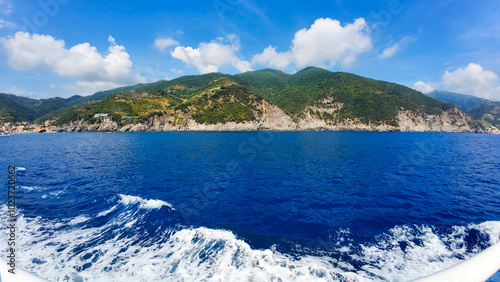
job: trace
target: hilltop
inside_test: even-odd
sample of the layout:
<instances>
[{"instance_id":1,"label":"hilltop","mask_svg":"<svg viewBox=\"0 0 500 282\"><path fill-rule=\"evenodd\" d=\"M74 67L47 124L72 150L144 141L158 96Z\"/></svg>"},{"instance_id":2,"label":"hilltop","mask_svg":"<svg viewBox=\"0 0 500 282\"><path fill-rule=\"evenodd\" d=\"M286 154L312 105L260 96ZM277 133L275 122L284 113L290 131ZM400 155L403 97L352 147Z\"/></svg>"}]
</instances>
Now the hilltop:
<instances>
[{"instance_id":1,"label":"hilltop","mask_svg":"<svg viewBox=\"0 0 500 282\"><path fill-rule=\"evenodd\" d=\"M44 115L46 119L53 119L53 123L64 131L155 131L178 130L353 130L481 132L481 128L474 120L456 106L438 101L410 88L398 84L375 80L343 72L331 72L320 68L310 67L293 74L287 74L278 70L266 69L234 75L215 73L193 76L185 76L172 80L125 87L97 93L88 97L78 97L52 112ZM98 114L107 114L106 118Z\"/></svg>"},{"instance_id":2,"label":"hilltop","mask_svg":"<svg viewBox=\"0 0 500 282\"><path fill-rule=\"evenodd\" d=\"M469 95L461 94L452 92L436 90L425 95L443 102L453 104L465 111L467 111L474 107L485 103L490 102L489 100Z\"/></svg>"}]
</instances>

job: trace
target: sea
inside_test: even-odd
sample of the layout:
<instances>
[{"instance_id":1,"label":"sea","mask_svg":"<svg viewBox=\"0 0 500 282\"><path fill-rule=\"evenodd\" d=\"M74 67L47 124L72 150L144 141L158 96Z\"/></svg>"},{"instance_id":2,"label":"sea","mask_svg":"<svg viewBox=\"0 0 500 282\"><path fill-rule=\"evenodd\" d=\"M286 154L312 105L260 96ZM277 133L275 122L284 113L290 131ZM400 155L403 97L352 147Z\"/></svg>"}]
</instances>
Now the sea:
<instances>
[{"instance_id":1,"label":"sea","mask_svg":"<svg viewBox=\"0 0 500 282\"><path fill-rule=\"evenodd\" d=\"M15 134L0 138L0 181L4 200L0 208L0 247L3 260L7 260L9 231L5 227L9 214L7 203L8 166L16 166L16 267L51 281L408 281L445 269L471 257L500 240L500 135L453 133L309 132L261 132L74 133ZM488 281L500 281L499 272Z\"/></svg>"}]
</instances>

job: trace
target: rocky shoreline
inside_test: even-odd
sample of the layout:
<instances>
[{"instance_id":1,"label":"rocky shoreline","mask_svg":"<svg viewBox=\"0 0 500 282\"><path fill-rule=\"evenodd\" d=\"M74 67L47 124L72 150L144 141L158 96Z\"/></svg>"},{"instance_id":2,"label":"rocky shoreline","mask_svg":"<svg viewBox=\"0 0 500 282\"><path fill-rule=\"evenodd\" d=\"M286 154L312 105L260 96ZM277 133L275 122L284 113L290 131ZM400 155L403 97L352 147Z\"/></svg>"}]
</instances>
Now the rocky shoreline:
<instances>
[{"instance_id":1,"label":"rocky shoreline","mask_svg":"<svg viewBox=\"0 0 500 282\"><path fill-rule=\"evenodd\" d=\"M156 116L151 118L145 123L129 124L121 126L113 121L107 121L95 124L89 124L79 121L64 126L51 128L49 132L152 132L175 131L297 131L366 131L389 132L445 132L468 133L500 133L497 129L486 129L473 119L456 108L445 112L439 116L426 116L416 115L411 111L400 112L398 116L399 126L362 124L351 120L336 124L310 115L306 115L298 121L293 120L278 108L268 107L260 118L250 122L238 123L232 122L221 124L200 124L188 116L181 122L176 124L167 116Z\"/></svg>"},{"instance_id":2,"label":"rocky shoreline","mask_svg":"<svg viewBox=\"0 0 500 282\"><path fill-rule=\"evenodd\" d=\"M277 106L264 100L258 106L258 113L254 120L238 123L232 122L212 124L198 123L191 114L178 111L167 114L151 116L145 123L132 123L121 125L114 121L106 119L93 124L89 124L82 121L75 121L63 126L49 129L53 132L151 132L174 131L259 131L263 130L272 131L368 131L391 132L447 132L480 133L499 133L497 128L486 128L477 121L458 108L454 107L437 115L431 115L420 112L400 110L396 116L397 126L386 124L365 124L356 120L345 120L341 122L330 120L323 117L322 113L332 114L342 108L342 104L336 104L329 101L322 101L330 106L328 108L313 106L306 107L299 115L292 118Z\"/></svg>"}]
</instances>

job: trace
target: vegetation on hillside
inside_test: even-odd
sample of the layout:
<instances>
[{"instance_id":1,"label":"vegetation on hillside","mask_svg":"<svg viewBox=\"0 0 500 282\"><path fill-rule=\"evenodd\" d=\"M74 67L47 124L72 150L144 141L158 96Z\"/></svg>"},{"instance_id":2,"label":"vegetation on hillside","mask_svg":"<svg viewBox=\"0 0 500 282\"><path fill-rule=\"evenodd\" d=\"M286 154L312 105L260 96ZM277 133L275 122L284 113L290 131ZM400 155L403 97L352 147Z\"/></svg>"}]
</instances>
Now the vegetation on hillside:
<instances>
[{"instance_id":1,"label":"vegetation on hillside","mask_svg":"<svg viewBox=\"0 0 500 282\"><path fill-rule=\"evenodd\" d=\"M95 114L108 114L111 119L116 122L125 123L130 119L122 119L123 116L131 117L134 121L142 122L154 114L160 114L165 110L173 107L179 103L172 99L166 98L160 95L159 91L147 91L145 92L133 92L114 94L101 101L95 102L90 102L66 110L57 117L57 125L61 125L78 120L90 123L100 122L100 119L93 118Z\"/></svg>"},{"instance_id":2,"label":"vegetation on hillside","mask_svg":"<svg viewBox=\"0 0 500 282\"><path fill-rule=\"evenodd\" d=\"M467 112L469 115L478 120L480 120L486 123L494 126L500 129L500 102L486 102L471 109Z\"/></svg>"},{"instance_id":3,"label":"vegetation on hillside","mask_svg":"<svg viewBox=\"0 0 500 282\"><path fill-rule=\"evenodd\" d=\"M247 121L252 121L256 118L254 113L259 112L258 105L263 99L255 95L246 88L239 85L230 85L228 86L222 86L218 89L210 91L199 96L195 97L184 103L177 106L176 109L180 110L186 113L191 110L193 119L199 123L211 124L232 122L241 123Z\"/></svg>"},{"instance_id":4,"label":"vegetation on hillside","mask_svg":"<svg viewBox=\"0 0 500 282\"><path fill-rule=\"evenodd\" d=\"M263 98L278 106L294 119L299 119L305 114L308 107L319 109L331 108L335 104L343 106L333 111L308 110L311 114L334 123L349 120L375 125L386 124L398 126L397 113L402 110L414 111L418 114L439 114L454 106L433 99L405 86L366 78L343 72L332 72L311 66L292 75L275 70L267 69L239 74L234 76L218 73L213 73L195 76L185 76L169 81L160 81L148 84L141 84L99 92L87 97L74 96L67 99L56 98L43 100L20 100L9 104L5 108L19 114L17 118L41 121L58 116L58 124L64 124L76 120L83 120L89 122L100 122L92 119L95 113L109 113L115 121L125 122L118 117L125 116L134 116L134 122L143 121L156 114L167 114L176 115L176 111L189 115L199 123L210 123L241 122L254 120L258 113L258 105ZM0 109L7 103L0 100ZM3 109L4 115L14 116Z\"/></svg>"},{"instance_id":5,"label":"vegetation on hillside","mask_svg":"<svg viewBox=\"0 0 500 282\"><path fill-rule=\"evenodd\" d=\"M40 117L58 110L67 106L67 100L60 98L54 98L38 100L14 95L0 93L0 119L7 122L27 121L31 122Z\"/></svg>"},{"instance_id":6,"label":"vegetation on hillside","mask_svg":"<svg viewBox=\"0 0 500 282\"><path fill-rule=\"evenodd\" d=\"M122 124L130 122L144 122L154 115L167 115L177 116L188 113L196 122L211 124L231 122L239 123L255 119L255 113L259 113L258 105L262 98L253 94L249 89L236 83L224 76L200 87L191 89L189 95L176 93L180 96L187 96L192 98L186 99L174 95L175 91L163 90L139 92L132 91L124 93L113 94L104 100L96 102L89 102L85 104L65 111L58 117L57 124L62 125L77 120L92 123L101 122L101 120L94 118L94 114L107 113L111 119ZM125 119L122 116L133 117L133 121L129 118ZM187 89L179 86L179 89Z\"/></svg>"},{"instance_id":7,"label":"vegetation on hillside","mask_svg":"<svg viewBox=\"0 0 500 282\"><path fill-rule=\"evenodd\" d=\"M472 108L481 104L485 103L490 101L484 99L473 96L455 93L444 91L440 91L436 90L432 92L425 95L443 102L453 104L465 111L467 111Z\"/></svg>"}]
</instances>

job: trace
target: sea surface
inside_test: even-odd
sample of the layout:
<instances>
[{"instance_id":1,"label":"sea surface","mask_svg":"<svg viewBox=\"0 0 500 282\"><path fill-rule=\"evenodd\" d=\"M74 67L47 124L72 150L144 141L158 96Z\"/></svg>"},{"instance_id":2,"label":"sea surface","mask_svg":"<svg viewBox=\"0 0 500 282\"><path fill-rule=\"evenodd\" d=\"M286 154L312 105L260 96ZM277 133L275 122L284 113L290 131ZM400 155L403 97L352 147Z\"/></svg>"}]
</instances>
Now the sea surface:
<instances>
[{"instance_id":1,"label":"sea surface","mask_svg":"<svg viewBox=\"0 0 500 282\"><path fill-rule=\"evenodd\" d=\"M461 262L500 240L500 136L475 134L339 132L165 132L161 133L82 133L26 134L0 138L0 182L7 199L7 166L16 165L18 221L16 234L17 266L51 281L407 281L430 274ZM7 254L7 229L0 230L1 253ZM0 210L0 221L5 224L8 214L4 200ZM500 281L499 272L489 281Z\"/></svg>"}]
</instances>

